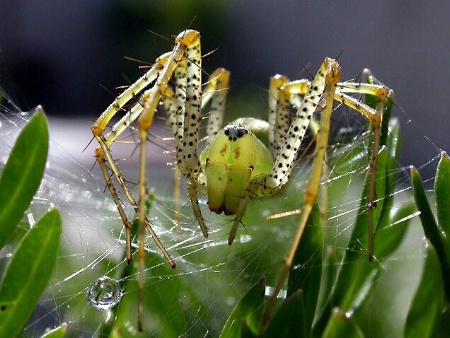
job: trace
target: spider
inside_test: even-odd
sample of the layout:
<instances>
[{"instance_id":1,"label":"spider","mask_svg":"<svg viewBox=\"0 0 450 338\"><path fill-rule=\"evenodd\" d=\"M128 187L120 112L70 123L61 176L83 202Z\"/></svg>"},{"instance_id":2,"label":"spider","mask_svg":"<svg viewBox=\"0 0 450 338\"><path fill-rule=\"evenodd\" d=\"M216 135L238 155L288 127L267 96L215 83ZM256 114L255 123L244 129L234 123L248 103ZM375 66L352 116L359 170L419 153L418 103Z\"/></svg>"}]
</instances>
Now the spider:
<instances>
[{"instance_id":1,"label":"spider","mask_svg":"<svg viewBox=\"0 0 450 338\"><path fill-rule=\"evenodd\" d=\"M156 109L162 103L165 108L175 141L177 167L187 181L187 188L193 211L204 236L209 234L198 201L198 194L207 194L209 210L236 216L227 243L232 244L249 201L253 198L273 195L287 183L300 150L300 145L310 124L313 114L318 110L322 111L316 138L316 147L310 176L305 191L305 198L299 223L284 263L282 273L265 316L269 316L277 295L283 284L292 262L295 251L318 194L321 175L327 145L334 100L355 110L367 118L373 129L373 140L369 168L371 177L367 206L370 220L376 200L375 179L380 141L382 117L386 100L393 98L393 92L384 86L370 83L340 82L341 68L335 59L326 58L312 81L304 80L291 81L280 74L271 78L268 98L269 112L268 122L251 119L242 119L221 129L229 83L229 72L221 68L212 73L202 91L202 58L200 46L200 33L194 30L185 30L176 37L173 50L160 56L146 73L124 91L103 113L92 126L91 130L99 145L96 149L95 154L108 188L113 198L126 229L126 255L129 262L132 258L130 232L131 224L126 215L111 177L115 177L127 199L136 212L139 220L139 235L140 289L143 289L144 234L147 230L171 266L175 267L174 261L164 247L145 216L146 184L146 147L148 131L151 127ZM139 161L139 200L134 198L111 154L109 146L136 120L140 144ZM207 132L208 144L199 157L197 150L199 139L199 127L203 109L210 104ZM136 98L139 99L112 128L109 134L105 132L107 125L115 115ZM377 109L371 107L350 94L365 94L374 96L377 100ZM265 146L252 131L256 124L269 136L269 147ZM142 326L142 291L140 292L138 328ZM369 258L373 256L373 237L368 244ZM373 225L369 220L369 234ZM291 109L297 112L291 116Z\"/></svg>"}]
</instances>

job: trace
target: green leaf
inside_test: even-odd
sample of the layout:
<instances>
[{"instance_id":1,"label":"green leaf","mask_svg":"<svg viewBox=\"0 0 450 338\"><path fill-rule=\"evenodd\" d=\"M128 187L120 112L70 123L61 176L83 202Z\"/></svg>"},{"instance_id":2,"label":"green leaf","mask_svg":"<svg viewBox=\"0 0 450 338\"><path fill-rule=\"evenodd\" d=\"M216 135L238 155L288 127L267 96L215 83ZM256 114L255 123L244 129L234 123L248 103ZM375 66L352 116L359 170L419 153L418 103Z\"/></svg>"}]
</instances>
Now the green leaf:
<instances>
[{"instance_id":1,"label":"green leaf","mask_svg":"<svg viewBox=\"0 0 450 338\"><path fill-rule=\"evenodd\" d=\"M48 283L54 268L59 246L61 231L61 220L58 211L54 209L45 214L34 227L29 230L23 238L14 252L0 284L0 337L14 336L18 333L36 306L40 297Z\"/></svg>"},{"instance_id":2,"label":"green leaf","mask_svg":"<svg viewBox=\"0 0 450 338\"><path fill-rule=\"evenodd\" d=\"M373 280L380 265L378 261L369 262L367 251L368 239L369 237L367 223L368 225L367 201L368 187L370 183L370 175L368 174L366 178L361 196L361 202L359 207L358 214L350 240L347 246L342 266L339 272L333 295L333 307L341 307L345 312L355 307L355 302L361 298L361 292L366 292L369 290L366 285L367 281L371 286ZM378 196L384 196L385 181L386 173L387 151L385 147L384 149L380 151L377 171L376 190ZM382 201L379 201L373 211L373 216L374 230L376 231L378 222L382 208Z\"/></svg>"},{"instance_id":3,"label":"green leaf","mask_svg":"<svg viewBox=\"0 0 450 338\"><path fill-rule=\"evenodd\" d=\"M439 335L440 333L440 337L445 337L450 331L450 309L449 304L446 304L442 312L440 330Z\"/></svg>"},{"instance_id":4,"label":"green leaf","mask_svg":"<svg viewBox=\"0 0 450 338\"><path fill-rule=\"evenodd\" d=\"M241 338L257 338L260 337L256 334L248 327L246 322L244 321L242 322L241 331Z\"/></svg>"},{"instance_id":5,"label":"green leaf","mask_svg":"<svg viewBox=\"0 0 450 338\"><path fill-rule=\"evenodd\" d=\"M426 246L426 258L420 282L415 294L408 313L405 328L405 337L410 338L416 338L436 337L439 330L440 323L444 305L444 287L439 260L435 249L431 243L427 241Z\"/></svg>"},{"instance_id":6,"label":"green leaf","mask_svg":"<svg viewBox=\"0 0 450 338\"><path fill-rule=\"evenodd\" d=\"M319 318L315 323L313 330L314 336L321 336L332 314L332 309L337 307L342 309L343 311L356 310L366 298L375 284L381 270L381 262L378 260L369 261L367 250L367 245L369 236L368 231L368 225L367 198L370 181L370 173L367 173L361 195L361 200L355 224L348 244L345 252L343 261L340 269L332 292L328 297L327 302L321 312ZM384 147L379 153L377 172L376 187L377 196L384 196L386 177L386 167L389 155L386 148ZM374 230L377 231L384 200L382 198L377 204L373 211L373 218Z\"/></svg>"},{"instance_id":7,"label":"green leaf","mask_svg":"<svg viewBox=\"0 0 450 338\"><path fill-rule=\"evenodd\" d=\"M280 338L287 337L285 338L296 337L308 337L307 331L310 330L306 327L305 312L305 305L302 291L298 290L297 292L286 298L286 299L280 306L270 323L263 337L276 337Z\"/></svg>"},{"instance_id":8,"label":"green leaf","mask_svg":"<svg viewBox=\"0 0 450 338\"><path fill-rule=\"evenodd\" d=\"M397 181L398 181L398 171L397 169L400 158L401 139L399 122L395 119L392 119L389 124L388 136L386 142L387 142L386 147L388 151L389 155L387 161L385 191L384 190L383 203L382 201L383 206L380 217L384 219L391 218L389 214L392 209L394 203L394 199L395 195L394 193Z\"/></svg>"},{"instance_id":9,"label":"green leaf","mask_svg":"<svg viewBox=\"0 0 450 338\"><path fill-rule=\"evenodd\" d=\"M47 158L48 148L48 131L46 118L41 108L37 108L37 112L24 127L17 140L10 154L0 179L0 249L5 245L30 204L40 184L44 171Z\"/></svg>"},{"instance_id":10,"label":"green leaf","mask_svg":"<svg viewBox=\"0 0 450 338\"><path fill-rule=\"evenodd\" d=\"M43 335L42 334L41 338L62 338L65 336L67 325L65 322L58 327L47 332Z\"/></svg>"},{"instance_id":11,"label":"green leaf","mask_svg":"<svg viewBox=\"0 0 450 338\"><path fill-rule=\"evenodd\" d=\"M399 246L404 238L413 214L416 209L414 204L406 204L393 209L392 208L392 213L386 221L380 222L380 225L376 232L374 248L376 257L383 259L392 254Z\"/></svg>"},{"instance_id":12,"label":"green leaf","mask_svg":"<svg viewBox=\"0 0 450 338\"><path fill-rule=\"evenodd\" d=\"M450 249L443 233L437 224L426 196L425 191L419 172L413 167L411 167L411 177L414 197L417 207L420 212L420 219L426 236L434 247L439 258L441 266L442 275L444 279L445 290L447 300L450 300Z\"/></svg>"},{"instance_id":13,"label":"green leaf","mask_svg":"<svg viewBox=\"0 0 450 338\"><path fill-rule=\"evenodd\" d=\"M305 317L305 326L307 328L307 335L309 335L315 314L321 282L322 268L322 260L324 243L320 210L316 202L313 208L293 260L292 266L289 273L287 292L288 296L301 289L303 291L304 305L306 310Z\"/></svg>"},{"instance_id":14,"label":"green leaf","mask_svg":"<svg viewBox=\"0 0 450 338\"><path fill-rule=\"evenodd\" d=\"M337 270L337 266L341 263L341 258L343 257L338 257L337 253L334 247L330 246L327 246L325 251L323 263L322 262L323 268L323 274L321 278L322 282L321 287L321 296L320 301L318 304L318 308L321 309L324 307L327 300L327 297L331 294L336 275Z\"/></svg>"},{"instance_id":15,"label":"green leaf","mask_svg":"<svg viewBox=\"0 0 450 338\"><path fill-rule=\"evenodd\" d=\"M448 156L445 152L442 152L440 161L439 162L436 173L435 183L436 205L438 222L439 228L443 231L446 236L447 248L448 246L448 240L450 237L450 160Z\"/></svg>"},{"instance_id":16,"label":"green leaf","mask_svg":"<svg viewBox=\"0 0 450 338\"><path fill-rule=\"evenodd\" d=\"M241 337L241 331L242 323L245 322L245 324L253 333L258 334L260 329L263 309L264 305L265 277L262 277L260 281L251 288L243 297L232 311L224 326L220 336L222 338L228 338Z\"/></svg>"},{"instance_id":17,"label":"green leaf","mask_svg":"<svg viewBox=\"0 0 450 338\"><path fill-rule=\"evenodd\" d=\"M339 338L343 337L350 338L360 338L364 337L361 331L351 319L352 318L348 318L342 310L338 308L335 308L330 319L323 335L324 338L332 338L334 337Z\"/></svg>"}]
</instances>

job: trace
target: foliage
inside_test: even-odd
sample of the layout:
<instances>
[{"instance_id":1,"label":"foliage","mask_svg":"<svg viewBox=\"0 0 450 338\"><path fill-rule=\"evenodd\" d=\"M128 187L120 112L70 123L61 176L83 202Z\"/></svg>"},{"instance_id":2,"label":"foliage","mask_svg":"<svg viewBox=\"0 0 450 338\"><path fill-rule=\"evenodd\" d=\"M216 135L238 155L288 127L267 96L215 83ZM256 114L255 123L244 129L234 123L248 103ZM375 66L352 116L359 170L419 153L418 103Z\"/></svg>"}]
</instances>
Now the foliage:
<instances>
[{"instance_id":1,"label":"foliage","mask_svg":"<svg viewBox=\"0 0 450 338\"><path fill-rule=\"evenodd\" d=\"M316 205L298 248L286 288L286 298L280 301L265 331L261 331L261 319L268 291L278 278L278 269L291 233L297 222L298 216L284 217L269 221L266 216L285 210L293 210L301 204L302 176L296 177L280 198L276 196L264 202L255 201L243 219L251 240L235 244L231 247L220 245L197 251L188 245L174 252L182 258L176 270L170 271L158 253L150 252L146 255L145 330L156 336L196 336L207 331L212 336L231 337L255 337L261 334L267 337L363 337L371 334L384 322L374 322L369 330L365 325L363 315L375 289L385 272L384 264L400 246L416 206L395 200L400 147L400 128L394 119L386 127L377 172L377 204L374 211L375 227L375 260L369 263L366 249L368 240L366 199L369 180L357 180L340 174L367 166L367 146L358 148L344 144L330 148L327 161L329 184L323 194L329 197L325 204L331 211L344 190L360 203L349 238L343 239L329 232L333 224L326 224L323 207ZM48 142L45 118L38 112L25 127L10 155L0 181L0 237L7 251L15 249L0 283L0 336L17 334L35 307L49 280L56 260L61 229L59 215L55 209L49 212L23 235L17 225L29 205L42 177L47 154ZM411 174L416 202L427 238L422 276L411 303L404 329L405 337L435 337L448 332L449 313L448 309L450 265L449 222L450 160L443 152L436 176L435 185L437 222L431 211L418 172L412 167ZM102 326L94 309L88 309L88 317L82 314L87 308L84 294L79 295L84 305L68 310L65 315L77 318L77 328L83 327L99 336L121 337L138 335L135 329L137 293L137 259L123 269L111 269L111 276L119 279L125 294L119 305L109 310ZM76 327L62 323L59 327L45 336L81 335ZM149 196L150 215L154 214L156 200ZM343 244L328 245L330 237L342 240ZM242 300L227 304L228 297ZM213 234L226 238L227 232ZM253 224L259 224L260 229L250 228ZM109 265L110 261L104 260L100 264ZM196 269L187 268L191 263Z\"/></svg>"},{"instance_id":2,"label":"foliage","mask_svg":"<svg viewBox=\"0 0 450 338\"><path fill-rule=\"evenodd\" d=\"M414 192L414 197L418 208L421 213L420 217L425 235L427 239L425 264L420 282L413 299L408 315L405 328L405 337L444 337L448 335L449 326L450 284L450 245L449 241L450 229L449 197L450 187L450 159L446 153L442 152L440 161L438 165L435 180L435 192L437 216L437 222L433 215L423 185L420 175L414 167L411 168L411 175Z\"/></svg>"},{"instance_id":3,"label":"foliage","mask_svg":"<svg viewBox=\"0 0 450 338\"><path fill-rule=\"evenodd\" d=\"M386 109L382 145L379 155L376 183L377 197L383 196L374 207L375 260L369 262L366 248L369 238L367 204L366 200L369 183L369 172L361 184L360 197L355 200L360 201L351 235L342 252L334 252L327 246L323 229L333 226L324 224L319 206L315 207L297 250L287 285L286 299L280 302L278 309L266 328L261 328L261 314L264 308L264 290L278 278L277 267L281 266L279 259L270 257L270 253L286 252L284 247L271 240L272 250L264 250L257 261L264 266L273 266L272 271L264 270L270 274L256 282L235 306L221 332L221 337L254 337L258 336L277 337L363 336L368 333L358 319L358 314L362 312L384 271L384 263L400 246L415 208L411 203L394 202L400 150L400 129L396 120L389 121L392 102ZM186 310L172 303L187 293L192 304L203 304L216 301L196 293L197 289L191 286L188 277L171 274L164 286L158 293L147 297L147 307L160 321L169 316L160 309L166 309L168 301L171 305L170 326L156 329L159 335L172 336L183 333L183 328L187 325ZM326 195L342 199L342 189L351 185L340 173L353 171L357 168L364 168L367 164L369 146L357 148L351 146L339 145L329 150L327 166L333 169L330 178L334 183L329 185ZM284 194L282 203L274 203L277 197L261 203L262 208L249 208L244 219L244 224L266 224L265 214L271 215L281 208L290 211L301 205L301 192L304 187L292 182ZM259 253L268 233L267 228L259 230L263 235L252 238L251 255L222 264L244 266L244 275L250 275L253 281L256 275L253 255ZM277 219L277 230L273 234L283 242L290 242L290 236L282 237L283 230L292 232L298 221L298 215ZM124 306L116 314L116 320L110 332L128 332L129 306ZM213 261L195 256L198 265L211 266ZM152 275L168 275L162 271L158 260L156 268L152 268ZM125 288L135 289L135 281L127 279ZM203 323L209 320L200 310L197 315ZM221 281L215 281L214 287L220 288ZM208 255L214 255L213 248L208 248ZM214 325L208 327L215 336ZM192 332L202 332L191 326ZM358 193L358 188L348 194ZM221 318L215 318L216 323L220 323ZM332 208L332 200L327 207ZM159 298L164 294L164 302ZM227 249L220 245L219 250ZM296 182L303 181L297 177Z\"/></svg>"},{"instance_id":4,"label":"foliage","mask_svg":"<svg viewBox=\"0 0 450 338\"><path fill-rule=\"evenodd\" d=\"M18 334L36 306L50 279L56 262L61 232L61 222L58 211L54 209L45 214L36 224L30 224L30 227L14 249L14 235L19 222L28 208L42 180L47 157L48 145L48 134L46 118L39 107L36 113L20 134L4 168L0 180L0 203L2 207L0 211L0 249L4 248L5 251L14 250L0 282L0 336L4 337Z\"/></svg>"}]
</instances>

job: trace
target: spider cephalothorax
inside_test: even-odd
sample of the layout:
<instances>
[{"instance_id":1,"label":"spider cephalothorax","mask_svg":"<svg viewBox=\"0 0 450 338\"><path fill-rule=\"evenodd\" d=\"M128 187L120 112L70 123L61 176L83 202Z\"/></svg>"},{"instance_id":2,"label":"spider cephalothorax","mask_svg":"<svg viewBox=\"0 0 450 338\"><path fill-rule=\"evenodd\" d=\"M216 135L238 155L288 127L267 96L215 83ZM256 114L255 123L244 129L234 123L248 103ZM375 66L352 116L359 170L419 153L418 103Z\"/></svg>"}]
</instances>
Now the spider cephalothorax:
<instances>
[{"instance_id":1,"label":"spider cephalothorax","mask_svg":"<svg viewBox=\"0 0 450 338\"><path fill-rule=\"evenodd\" d=\"M207 147L201 154L200 158L206 178L208 201L208 205L211 211L218 213L222 212L228 215L237 215L240 203L245 197L250 187L251 182L261 184L272 168L273 164L271 153L257 137L251 132L245 128L239 125L227 125L223 130L218 133Z\"/></svg>"}]
</instances>

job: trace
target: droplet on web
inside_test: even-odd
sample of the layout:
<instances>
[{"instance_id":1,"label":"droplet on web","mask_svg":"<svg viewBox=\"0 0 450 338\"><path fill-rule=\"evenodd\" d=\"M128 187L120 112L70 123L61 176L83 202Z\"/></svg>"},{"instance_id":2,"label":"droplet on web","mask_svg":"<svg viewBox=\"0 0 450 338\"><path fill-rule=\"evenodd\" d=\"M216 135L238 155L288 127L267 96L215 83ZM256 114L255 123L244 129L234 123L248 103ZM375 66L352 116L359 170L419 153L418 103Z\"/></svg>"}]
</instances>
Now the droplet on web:
<instances>
[{"instance_id":1,"label":"droplet on web","mask_svg":"<svg viewBox=\"0 0 450 338\"><path fill-rule=\"evenodd\" d=\"M108 310L115 306L121 299L123 295L123 291L120 286L118 281L108 277L104 276L104 277L99 278L93 283L92 283L88 289L87 296L90 305L98 310L103 311Z\"/></svg>"}]
</instances>

